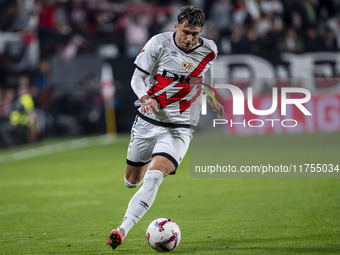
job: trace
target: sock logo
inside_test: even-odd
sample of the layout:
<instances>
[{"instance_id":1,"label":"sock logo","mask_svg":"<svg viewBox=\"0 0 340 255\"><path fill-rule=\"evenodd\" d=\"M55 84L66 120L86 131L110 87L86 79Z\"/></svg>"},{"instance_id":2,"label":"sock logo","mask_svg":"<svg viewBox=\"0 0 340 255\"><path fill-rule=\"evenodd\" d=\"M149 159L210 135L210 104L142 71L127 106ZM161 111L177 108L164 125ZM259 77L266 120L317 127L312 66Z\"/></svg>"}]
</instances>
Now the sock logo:
<instances>
[{"instance_id":1,"label":"sock logo","mask_svg":"<svg viewBox=\"0 0 340 255\"><path fill-rule=\"evenodd\" d=\"M140 203L139 204L145 208L147 211L149 209L149 205L145 202L144 201L140 201Z\"/></svg>"}]
</instances>

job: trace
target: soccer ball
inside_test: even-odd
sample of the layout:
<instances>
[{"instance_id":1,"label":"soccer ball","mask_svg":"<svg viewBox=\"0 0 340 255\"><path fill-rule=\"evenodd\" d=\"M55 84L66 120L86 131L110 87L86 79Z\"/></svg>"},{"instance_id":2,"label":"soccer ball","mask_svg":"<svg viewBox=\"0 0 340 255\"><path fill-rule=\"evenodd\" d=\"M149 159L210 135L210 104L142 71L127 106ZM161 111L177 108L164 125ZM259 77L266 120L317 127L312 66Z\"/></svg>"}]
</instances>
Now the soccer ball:
<instances>
[{"instance_id":1,"label":"soccer ball","mask_svg":"<svg viewBox=\"0 0 340 255\"><path fill-rule=\"evenodd\" d=\"M176 248L179 243L181 238L181 234L179 226L172 220L167 218L158 218L152 222L148 227L146 233L146 237L149 244L152 248L158 251L163 252L167 252L172 250Z\"/></svg>"}]
</instances>

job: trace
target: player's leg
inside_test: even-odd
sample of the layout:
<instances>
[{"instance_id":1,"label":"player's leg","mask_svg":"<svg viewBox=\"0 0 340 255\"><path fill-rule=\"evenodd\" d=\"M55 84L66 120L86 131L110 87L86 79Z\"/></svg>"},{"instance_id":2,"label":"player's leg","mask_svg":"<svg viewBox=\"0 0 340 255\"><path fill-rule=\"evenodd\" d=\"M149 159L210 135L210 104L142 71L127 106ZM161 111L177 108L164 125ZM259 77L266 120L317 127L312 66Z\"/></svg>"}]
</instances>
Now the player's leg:
<instances>
[{"instance_id":1,"label":"player's leg","mask_svg":"<svg viewBox=\"0 0 340 255\"><path fill-rule=\"evenodd\" d=\"M163 128L163 132L159 133L161 138L157 140L153 150L151 163L148 164L147 171L144 176L143 184L130 201L122 224L117 229L112 231L110 235L110 239L108 243L113 249L120 245L123 239L131 229L144 215L152 205L155 199L159 187L165 177L170 174L174 174L178 166L185 155L192 137L192 133L191 130L187 130L167 129ZM128 155L132 155L129 152Z\"/></svg>"},{"instance_id":2,"label":"player's leg","mask_svg":"<svg viewBox=\"0 0 340 255\"><path fill-rule=\"evenodd\" d=\"M169 160L165 157L161 156L157 156L152 159L144 176L143 184L130 201L123 221L119 228L121 230L123 230L125 237L131 229L144 215L152 205L155 199L158 189L162 182L164 178L176 169L175 165ZM155 167L152 170L151 167Z\"/></svg>"},{"instance_id":3,"label":"player's leg","mask_svg":"<svg viewBox=\"0 0 340 255\"><path fill-rule=\"evenodd\" d=\"M142 183L145 173L147 170L148 163L140 166L134 166L127 164L126 167L125 175L124 176L124 180L126 187L130 188L134 188L140 186L141 182Z\"/></svg>"},{"instance_id":4,"label":"player's leg","mask_svg":"<svg viewBox=\"0 0 340 255\"><path fill-rule=\"evenodd\" d=\"M128 164L126 166L126 171L124 177L125 184L128 188L132 188L137 187L142 183L144 176L148 168L149 163L145 164L140 164L140 166L135 166ZM149 169L159 169L163 173L164 177L171 173L174 169L175 167L173 163L166 158L161 156L155 156L151 162L152 163L150 167L152 167Z\"/></svg>"},{"instance_id":5,"label":"player's leg","mask_svg":"<svg viewBox=\"0 0 340 255\"><path fill-rule=\"evenodd\" d=\"M159 187L164 178L163 172L168 173L172 172L176 167L167 159L159 156L155 158L150 162L156 161L156 163L151 165L158 165L162 164L165 166L172 166L166 171L164 166L161 171L155 170L149 170L145 173L142 187L135 194L130 201L122 223L118 228L111 231L107 244L111 246L114 249L121 245L124 239L133 226L140 220L152 205L154 201Z\"/></svg>"},{"instance_id":6,"label":"player's leg","mask_svg":"<svg viewBox=\"0 0 340 255\"><path fill-rule=\"evenodd\" d=\"M185 155L192 137L192 133L191 130L172 130L164 129L163 132L162 138L157 141L154 148L152 160L148 165L147 171L144 177L143 185L133 197L130 201L123 221L119 228L124 233L125 237L130 230L144 215L152 205L155 199L158 189L164 178L170 174L174 174L178 166Z\"/></svg>"},{"instance_id":7,"label":"player's leg","mask_svg":"<svg viewBox=\"0 0 340 255\"><path fill-rule=\"evenodd\" d=\"M150 163L153 148L156 142L156 139L153 130L157 127L137 117L133 125L131 132L131 139L128 147L126 165L126 169L125 173L124 178L125 185L129 188L133 188L139 186L143 180L149 161Z\"/></svg>"},{"instance_id":8,"label":"player's leg","mask_svg":"<svg viewBox=\"0 0 340 255\"><path fill-rule=\"evenodd\" d=\"M170 160L166 157L162 156L154 156L148 167L148 171L150 171L153 169L161 172L165 178L167 176L176 170L177 166L177 163L176 165Z\"/></svg>"},{"instance_id":9,"label":"player's leg","mask_svg":"<svg viewBox=\"0 0 340 255\"><path fill-rule=\"evenodd\" d=\"M163 172L172 172L169 170L157 171L153 170L145 172L147 169L148 163L140 167L134 167L127 164L127 170L126 174L125 183L127 187L132 188L138 186L142 181L144 179L142 187L135 194L130 201L122 223L118 228L111 231L107 244L111 246L114 249L122 244L123 240L127 235L130 230L143 216L151 206L156 196L157 191L160 185L164 178ZM172 170L175 168L171 162L165 158L163 159L157 159L162 157L157 157L150 162L157 161L156 165L164 164L165 166L170 164Z\"/></svg>"},{"instance_id":10,"label":"player's leg","mask_svg":"<svg viewBox=\"0 0 340 255\"><path fill-rule=\"evenodd\" d=\"M126 164L126 170L124 176L124 180L126 187L131 188L138 187L142 182L149 163L151 159L153 149L156 139L153 138L154 134L153 130L155 126L137 117L133 125L131 132L131 138L130 143L128 148ZM114 249L122 244L124 238L131 227L126 227L127 231L120 227L111 231L107 244L111 246Z\"/></svg>"}]
</instances>

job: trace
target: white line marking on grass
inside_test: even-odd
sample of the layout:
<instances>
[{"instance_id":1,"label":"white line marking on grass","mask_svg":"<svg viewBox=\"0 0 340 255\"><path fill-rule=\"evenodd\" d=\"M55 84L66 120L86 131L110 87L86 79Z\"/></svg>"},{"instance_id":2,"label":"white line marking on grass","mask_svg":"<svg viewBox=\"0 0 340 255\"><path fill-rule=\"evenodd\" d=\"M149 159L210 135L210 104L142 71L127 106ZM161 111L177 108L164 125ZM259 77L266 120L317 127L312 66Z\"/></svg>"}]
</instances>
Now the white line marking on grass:
<instances>
[{"instance_id":1,"label":"white line marking on grass","mask_svg":"<svg viewBox=\"0 0 340 255\"><path fill-rule=\"evenodd\" d=\"M36 148L28 149L23 151L11 153L11 154L0 156L0 163L4 163L22 160L52 154L65 151L78 149L81 148L108 144L114 142L114 137L104 135L97 137L88 137L76 139L69 141L61 142L54 144L41 146Z\"/></svg>"}]
</instances>

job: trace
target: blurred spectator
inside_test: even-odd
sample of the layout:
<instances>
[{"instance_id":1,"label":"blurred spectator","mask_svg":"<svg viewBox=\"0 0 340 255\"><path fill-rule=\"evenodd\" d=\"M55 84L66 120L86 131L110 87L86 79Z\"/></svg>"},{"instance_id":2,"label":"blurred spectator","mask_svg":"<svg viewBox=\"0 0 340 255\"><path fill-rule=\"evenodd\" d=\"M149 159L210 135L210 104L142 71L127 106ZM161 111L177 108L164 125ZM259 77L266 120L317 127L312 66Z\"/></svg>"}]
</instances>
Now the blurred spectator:
<instances>
[{"instance_id":1,"label":"blurred spectator","mask_svg":"<svg viewBox=\"0 0 340 255\"><path fill-rule=\"evenodd\" d=\"M231 0L218 0L210 7L208 15L210 18L206 23L206 28L203 32L204 34L203 36L214 41L219 49L220 53L229 53L231 49L226 49L225 45L227 40L228 42L232 29L232 22L231 17L233 5ZM228 48L230 48L229 43L228 44Z\"/></svg>"},{"instance_id":2,"label":"blurred spectator","mask_svg":"<svg viewBox=\"0 0 340 255\"><path fill-rule=\"evenodd\" d=\"M317 22L317 7L318 9L317 3L311 0L301 0L297 2L298 13L299 12L300 13L302 20L304 30L306 27L316 26Z\"/></svg>"},{"instance_id":3,"label":"blurred spectator","mask_svg":"<svg viewBox=\"0 0 340 255\"><path fill-rule=\"evenodd\" d=\"M323 21L324 21L330 17L335 16L339 10L338 8L337 10L337 6L336 2L337 2L339 6L340 1L328 0L319 0L319 5L317 9L318 18L319 18Z\"/></svg>"},{"instance_id":4,"label":"blurred spectator","mask_svg":"<svg viewBox=\"0 0 340 255\"><path fill-rule=\"evenodd\" d=\"M225 45L224 47L223 42L226 38L229 38L229 36L223 36L223 33L211 22L209 21L205 23L205 27L204 36L205 37L215 42L220 53L229 53L231 49L227 50L229 49L225 49ZM230 48L230 45L229 47Z\"/></svg>"},{"instance_id":5,"label":"blurred spectator","mask_svg":"<svg viewBox=\"0 0 340 255\"><path fill-rule=\"evenodd\" d=\"M282 15L283 13L283 5L281 1L279 0L261 0L260 3L260 8L263 13L271 13L275 15Z\"/></svg>"},{"instance_id":6,"label":"blurred spectator","mask_svg":"<svg viewBox=\"0 0 340 255\"><path fill-rule=\"evenodd\" d=\"M10 89L1 88L1 85L0 88L0 127L2 123L7 122L9 121L9 117L11 112L13 108L14 100L14 96L15 94L13 89L9 88Z\"/></svg>"},{"instance_id":7,"label":"blurred spectator","mask_svg":"<svg viewBox=\"0 0 340 255\"><path fill-rule=\"evenodd\" d=\"M44 58L49 57L54 54L56 49L61 45L65 44L71 35L72 29L69 24L67 19L65 7L60 3L59 3L54 0L47 1L42 1L39 6L40 10L39 15L39 23L38 30L39 28L40 51L40 55Z\"/></svg>"},{"instance_id":8,"label":"blurred spectator","mask_svg":"<svg viewBox=\"0 0 340 255\"><path fill-rule=\"evenodd\" d=\"M289 26L293 29L298 33L300 33L304 30L302 18L299 12L295 11L294 11L291 13Z\"/></svg>"},{"instance_id":9,"label":"blurred spectator","mask_svg":"<svg viewBox=\"0 0 340 255\"><path fill-rule=\"evenodd\" d=\"M247 41L248 39L247 48L247 53L257 55L260 53L261 49L261 42L257 31L255 30L257 29L250 29L247 34Z\"/></svg>"},{"instance_id":10,"label":"blurred spectator","mask_svg":"<svg viewBox=\"0 0 340 255\"><path fill-rule=\"evenodd\" d=\"M115 23L116 23L118 19L118 15L116 15L112 12L110 12L106 10L99 10L94 14L95 24L96 24L94 28L95 30L96 38L95 38L98 42L110 40L113 40L113 34Z\"/></svg>"},{"instance_id":11,"label":"blurred spectator","mask_svg":"<svg viewBox=\"0 0 340 255\"><path fill-rule=\"evenodd\" d=\"M19 11L18 6L16 1L6 1L4 4L2 11L1 9L0 22L0 29L1 31L14 32L20 31L20 26L18 21L19 15Z\"/></svg>"},{"instance_id":12,"label":"blurred spectator","mask_svg":"<svg viewBox=\"0 0 340 255\"><path fill-rule=\"evenodd\" d=\"M41 59L39 65L36 75L36 84L39 90L39 92L45 91L49 86L50 65L49 61L46 59Z\"/></svg>"},{"instance_id":13,"label":"blurred spectator","mask_svg":"<svg viewBox=\"0 0 340 255\"><path fill-rule=\"evenodd\" d=\"M149 38L149 33L148 28L151 22L150 17L145 15L142 15L137 12L133 12L127 17L125 30L126 52L127 56L133 58L135 58L142 49L142 48L145 44Z\"/></svg>"},{"instance_id":14,"label":"blurred spectator","mask_svg":"<svg viewBox=\"0 0 340 255\"><path fill-rule=\"evenodd\" d=\"M81 0L71 0L73 1L68 1L63 9L65 10L66 9L69 23L72 28L74 34L79 34L84 37L86 38L90 38L94 35L94 31L92 29L92 25L95 21L94 16L91 12L87 5L87 1Z\"/></svg>"},{"instance_id":15,"label":"blurred spectator","mask_svg":"<svg viewBox=\"0 0 340 255\"><path fill-rule=\"evenodd\" d=\"M34 104L33 99L29 92L29 78L26 76L22 76L19 78L18 93L18 97L14 104L13 110L10 114L8 122L2 122L0 129L0 136L3 147L10 147L24 143L28 142L30 138L31 133L30 132L34 126L36 122L35 118L31 114L34 108Z\"/></svg>"},{"instance_id":16,"label":"blurred spectator","mask_svg":"<svg viewBox=\"0 0 340 255\"><path fill-rule=\"evenodd\" d=\"M325 28L325 29L322 36L323 45L323 49L326 51L337 51L339 50L335 33L329 28Z\"/></svg>"},{"instance_id":17,"label":"blurred spectator","mask_svg":"<svg viewBox=\"0 0 340 255\"><path fill-rule=\"evenodd\" d=\"M209 21L213 24L213 26L221 32L221 36L229 35L232 28L231 18L231 11L233 7L231 1L232 0L218 0L217 2L212 5L211 10L209 15L210 19Z\"/></svg>"},{"instance_id":18,"label":"blurred spectator","mask_svg":"<svg viewBox=\"0 0 340 255\"><path fill-rule=\"evenodd\" d=\"M333 31L337 38L337 46L340 50L340 11L336 16L332 17L331 18L327 20L326 25L328 27Z\"/></svg>"},{"instance_id":19,"label":"blurred spectator","mask_svg":"<svg viewBox=\"0 0 340 255\"><path fill-rule=\"evenodd\" d=\"M35 0L17 0L18 6L18 23L20 27L20 30L25 31L33 31L37 28L38 22L37 14L38 10L35 5Z\"/></svg>"},{"instance_id":20,"label":"blurred spectator","mask_svg":"<svg viewBox=\"0 0 340 255\"><path fill-rule=\"evenodd\" d=\"M66 62L72 60L77 54L80 48L87 48L88 44L87 40L85 40L85 38L78 34L74 34L76 35L72 35L65 45L61 46L60 47L56 53L60 54L62 59Z\"/></svg>"},{"instance_id":21,"label":"blurred spectator","mask_svg":"<svg viewBox=\"0 0 340 255\"><path fill-rule=\"evenodd\" d=\"M4 91L1 87L0 85L0 123L2 122L5 115L4 112Z\"/></svg>"},{"instance_id":22,"label":"blurred spectator","mask_svg":"<svg viewBox=\"0 0 340 255\"><path fill-rule=\"evenodd\" d=\"M245 21L248 15L248 14L245 3L243 0L236 0L234 4L234 5L232 13L232 20L234 25L238 26L242 25Z\"/></svg>"},{"instance_id":23,"label":"blurred spectator","mask_svg":"<svg viewBox=\"0 0 340 255\"><path fill-rule=\"evenodd\" d=\"M256 21L257 20L260 18L260 12L259 7L255 0L241 0L241 2L243 1L244 3L248 14L250 15L251 19Z\"/></svg>"},{"instance_id":24,"label":"blurred spectator","mask_svg":"<svg viewBox=\"0 0 340 255\"><path fill-rule=\"evenodd\" d=\"M270 57L271 56L275 55L277 52L277 42L281 34L281 32L280 30L276 30L276 28L272 23L272 29L268 32L265 34L261 36L261 45L262 43L261 50L261 55L265 57L268 56Z\"/></svg>"},{"instance_id":25,"label":"blurred spectator","mask_svg":"<svg viewBox=\"0 0 340 255\"><path fill-rule=\"evenodd\" d=\"M304 45L303 41L300 36L296 33L294 29L290 28L288 28L285 33L285 34L278 42L277 48L280 52L284 52L301 53L304 49Z\"/></svg>"},{"instance_id":26,"label":"blurred spectator","mask_svg":"<svg viewBox=\"0 0 340 255\"><path fill-rule=\"evenodd\" d=\"M247 39L245 35L244 28L241 26L237 26L239 27L236 27L231 35L231 49L232 53L237 54L243 53L247 52L248 47L248 43Z\"/></svg>"},{"instance_id":27,"label":"blurred spectator","mask_svg":"<svg viewBox=\"0 0 340 255\"><path fill-rule=\"evenodd\" d=\"M273 12L266 12L268 13L264 13L260 20L258 21L256 29L260 36L264 36L272 31L281 32L281 31L283 27L283 22L281 17L279 16L275 16Z\"/></svg>"},{"instance_id":28,"label":"blurred spectator","mask_svg":"<svg viewBox=\"0 0 340 255\"><path fill-rule=\"evenodd\" d=\"M163 22L164 23L160 31L158 32L163 32L174 31L174 25L177 21L177 14L179 13L182 6L182 5L183 4L178 1L173 1L173 2L170 8L169 7L170 11L167 16L167 21ZM204 33L204 30L203 31Z\"/></svg>"},{"instance_id":29,"label":"blurred spectator","mask_svg":"<svg viewBox=\"0 0 340 255\"><path fill-rule=\"evenodd\" d=\"M52 98L51 98L50 69L50 64L48 60L46 59L42 59L39 64L39 67L35 76L35 83L38 90L38 94L37 99L35 103L39 109L41 109L47 112L49 110Z\"/></svg>"},{"instance_id":30,"label":"blurred spectator","mask_svg":"<svg viewBox=\"0 0 340 255\"><path fill-rule=\"evenodd\" d=\"M28 125L29 123L29 119L28 115L33 111L34 105L33 99L31 95L30 96L29 85L29 77L25 75L24 75L19 78L18 91L18 98L16 102L15 101L14 110L11 112L10 117L10 123L13 125Z\"/></svg>"},{"instance_id":31,"label":"blurred spectator","mask_svg":"<svg viewBox=\"0 0 340 255\"><path fill-rule=\"evenodd\" d=\"M322 43L321 39L318 34L317 30L313 27L311 27L307 29L305 40L305 51L308 52L314 52L322 50Z\"/></svg>"},{"instance_id":32,"label":"blurred spectator","mask_svg":"<svg viewBox=\"0 0 340 255\"><path fill-rule=\"evenodd\" d=\"M10 114L13 109L15 94L15 92L13 88L7 88L6 90L5 88L3 103L3 115L4 115L6 119L8 119Z\"/></svg>"}]
</instances>

